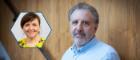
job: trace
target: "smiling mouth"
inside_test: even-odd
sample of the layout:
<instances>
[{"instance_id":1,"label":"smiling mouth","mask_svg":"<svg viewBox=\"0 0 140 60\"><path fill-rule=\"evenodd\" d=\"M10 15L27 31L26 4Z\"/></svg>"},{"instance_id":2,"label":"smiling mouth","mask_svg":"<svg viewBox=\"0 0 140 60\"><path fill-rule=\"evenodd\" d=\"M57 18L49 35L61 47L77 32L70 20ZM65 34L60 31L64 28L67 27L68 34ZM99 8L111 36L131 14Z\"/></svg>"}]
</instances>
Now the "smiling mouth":
<instances>
[{"instance_id":1,"label":"smiling mouth","mask_svg":"<svg viewBox=\"0 0 140 60\"><path fill-rule=\"evenodd\" d=\"M32 35L36 32L32 31L29 31L27 33L30 35Z\"/></svg>"},{"instance_id":2,"label":"smiling mouth","mask_svg":"<svg viewBox=\"0 0 140 60\"><path fill-rule=\"evenodd\" d=\"M35 32L31 31L27 33L32 34Z\"/></svg>"}]
</instances>

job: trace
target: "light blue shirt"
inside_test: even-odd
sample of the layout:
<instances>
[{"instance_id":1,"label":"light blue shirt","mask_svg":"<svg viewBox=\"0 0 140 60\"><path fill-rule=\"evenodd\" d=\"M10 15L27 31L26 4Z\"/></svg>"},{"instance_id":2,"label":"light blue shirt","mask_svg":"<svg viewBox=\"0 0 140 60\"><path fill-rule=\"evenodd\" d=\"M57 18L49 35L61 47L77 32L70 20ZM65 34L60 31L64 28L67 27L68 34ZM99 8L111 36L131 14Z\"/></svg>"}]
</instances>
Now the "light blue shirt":
<instances>
[{"instance_id":1,"label":"light blue shirt","mask_svg":"<svg viewBox=\"0 0 140 60\"><path fill-rule=\"evenodd\" d=\"M110 46L104 43L99 40L95 39L97 38L95 36L94 38L82 47L78 49L77 49L75 45L72 45L65 53L62 58L62 60L120 60L120 59L116 51L114 50L116 49L114 49Z\"/></svg>"}]
</instances>

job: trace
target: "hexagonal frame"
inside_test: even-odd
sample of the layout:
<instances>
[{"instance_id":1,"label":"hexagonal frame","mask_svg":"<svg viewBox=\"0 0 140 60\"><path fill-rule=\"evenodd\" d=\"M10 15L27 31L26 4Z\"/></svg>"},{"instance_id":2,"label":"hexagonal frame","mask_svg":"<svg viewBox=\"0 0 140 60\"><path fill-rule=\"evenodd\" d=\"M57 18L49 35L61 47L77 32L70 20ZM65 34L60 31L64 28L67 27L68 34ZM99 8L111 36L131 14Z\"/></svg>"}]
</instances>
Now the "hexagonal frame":
<instances>
[{"instance_id":1,"label":"hexagonal frame","mask_svg":"<svg viewBox=\"0 0 140 60\"><path fill-rule=\"evenodd\" d=\"M21 20L24 15L28 13L29 12L21 12L17 18L14 24L11 29L12 34L13 34L17 41L18 42L21 38L25 38L26 36L23 31L20 25ZM51 31L51 28L44 16L41 12L36 12L35 14L39 16L40 20L40 32L39 36L40 36L46 39L46 41Z\"/></svg>"}]
</instances>

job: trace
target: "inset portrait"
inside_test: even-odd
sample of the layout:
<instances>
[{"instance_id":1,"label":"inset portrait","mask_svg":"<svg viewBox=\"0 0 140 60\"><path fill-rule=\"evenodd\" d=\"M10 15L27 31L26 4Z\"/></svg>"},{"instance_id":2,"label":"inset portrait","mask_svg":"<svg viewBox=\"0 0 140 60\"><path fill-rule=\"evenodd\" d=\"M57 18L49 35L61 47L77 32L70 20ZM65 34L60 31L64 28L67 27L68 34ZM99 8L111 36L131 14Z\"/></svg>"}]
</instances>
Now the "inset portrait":
<instances>
[{"instance_id":1,"label":"inset portrait","mask_svg":"<svg viewBox=\"0 0 140 60\"><path fill-rule=\"evenodd\" d=\"M46 40L46 39L49 34L49 33L51 30L45 19L41 13L27 12L23 13L21 13L18 18L11 30L13 33L17 41L19 46L24 48L35 47L41 48Z\"/></svg>"}]
</instances>

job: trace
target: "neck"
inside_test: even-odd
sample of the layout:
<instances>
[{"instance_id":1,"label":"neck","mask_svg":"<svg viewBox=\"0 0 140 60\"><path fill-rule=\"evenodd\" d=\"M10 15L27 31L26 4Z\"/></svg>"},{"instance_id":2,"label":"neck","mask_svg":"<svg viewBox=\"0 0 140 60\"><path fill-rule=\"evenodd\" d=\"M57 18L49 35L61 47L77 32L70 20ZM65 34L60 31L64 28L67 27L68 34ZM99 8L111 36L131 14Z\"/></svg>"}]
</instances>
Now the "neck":
<instances>
[{"instance_id":1,"label":"neck","mask_svg":"<svg viewBox=\"0 0 140 60\"><path fill-rule=\"evenodd\" d=\"M77 48L78 49L82 47L83 46L84 46L92 40L95 36L92 36L91 38L81 43L80 40L77 44L76 42L75 44Z\"/></svg>"},{"instance_id":2,"label":"neck","mask_svg":"<svg viewBox=\"0 0 140 60\"><path fill-rule=\"evenodd\" d=\"M33 38L31 38L27 37L28 40L33 41L38 39L40 37L38 35Z\"/></svg>"}]
</instances>

